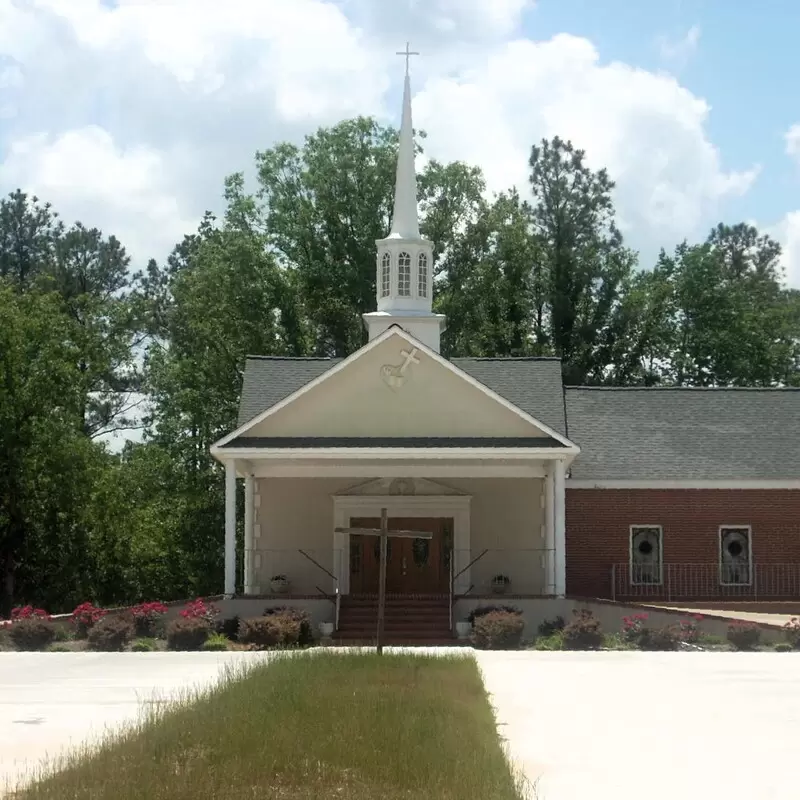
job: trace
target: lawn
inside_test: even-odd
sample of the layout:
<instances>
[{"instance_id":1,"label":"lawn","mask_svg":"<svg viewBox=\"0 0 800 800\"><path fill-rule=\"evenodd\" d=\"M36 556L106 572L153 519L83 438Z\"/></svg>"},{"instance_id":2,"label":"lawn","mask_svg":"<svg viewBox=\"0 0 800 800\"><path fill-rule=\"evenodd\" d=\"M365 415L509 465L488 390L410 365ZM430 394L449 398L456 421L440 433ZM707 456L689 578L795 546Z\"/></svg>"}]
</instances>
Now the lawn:
<instances>
[{"instance_id":1,"label":"lawn","mask_svg":"<svg viewBox=\"0 0 800 800\"><path fill-rule=\"evenodd\" d=\"M494 720L476 664L470 657L399 654L316 653L283 657L239 675L231 674L216 688L161 711L151 711L136 727L92 750L75 755L56 772L15 795L24 800L112 799L193 800L246 798L254 800L375 800L465 800L519 800L523 795L521 779L512 776L496 733Z\"/></svg>"}]
</instances>

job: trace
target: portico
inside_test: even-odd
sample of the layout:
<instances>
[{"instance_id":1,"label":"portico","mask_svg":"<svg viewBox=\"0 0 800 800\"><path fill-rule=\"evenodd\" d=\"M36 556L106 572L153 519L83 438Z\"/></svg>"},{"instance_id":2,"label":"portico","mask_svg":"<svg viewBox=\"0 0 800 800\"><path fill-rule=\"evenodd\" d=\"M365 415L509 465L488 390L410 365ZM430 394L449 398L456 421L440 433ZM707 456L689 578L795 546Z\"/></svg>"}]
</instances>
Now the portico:
<instances>
[{"instance_id":1,"label":"portico","mask_svg":"<svg viewBox=\"0 0 800 800\"><path fill-rule=\"evenodd\" d=\"M507 594L531 596L563 596L565 591L564 480L567 453L558 458L526 452L498 453L449 452L417 453L413 459L385 448L382 453L347 458L331 453L328 459L315 452L267 458L230 458L226 460L226 594L271 595L270 580L274 575L287 575L290 594L312 596L337 590L344 595L370 591L370 573L378 564L366 543L334 529L368 524L380 516L380 508L387 508L391 523L415 529L420 526L435 533L427 553L390 553L389 565L400 570L390 578L390 592L405 593L425 592L475 596L491 594L493 577L504 574L509 580ZM244 519L243 564L236 564L236 481L244 481ZM430 565L437 570L438 579L419 572ZM416 573L408 567L416 557Z\"/></svg>"}]
</instances>

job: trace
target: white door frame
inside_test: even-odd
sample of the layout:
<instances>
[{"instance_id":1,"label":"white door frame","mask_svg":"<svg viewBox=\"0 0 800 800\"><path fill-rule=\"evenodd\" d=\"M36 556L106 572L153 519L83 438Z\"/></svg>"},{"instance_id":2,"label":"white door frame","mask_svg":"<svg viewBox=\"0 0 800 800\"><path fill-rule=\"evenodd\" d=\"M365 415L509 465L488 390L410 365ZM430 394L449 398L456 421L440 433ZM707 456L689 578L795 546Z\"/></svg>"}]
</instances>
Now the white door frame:
<instances>
[{"instance_id":1,"label":"white door frame","mask_svg":"<svg viewBox=\"0 0 800 800\"><path fill-rule=\"evenodd\" d=\"M389 517L430 518L453 518L453 568L456 573L470 563L470 508L471 496L466 495L384 496L348 496L334 496L334 527L350 527L352 518L380 516L381 509L386 507ZM350 534L333 533L333 550L341 552L341 557L337 560L339 585L341 594L349 594L350 570L349 554ZM466 570L456 579L455 593L465 592L470 586L470 569Z\"/></svg>"}]
</instances>

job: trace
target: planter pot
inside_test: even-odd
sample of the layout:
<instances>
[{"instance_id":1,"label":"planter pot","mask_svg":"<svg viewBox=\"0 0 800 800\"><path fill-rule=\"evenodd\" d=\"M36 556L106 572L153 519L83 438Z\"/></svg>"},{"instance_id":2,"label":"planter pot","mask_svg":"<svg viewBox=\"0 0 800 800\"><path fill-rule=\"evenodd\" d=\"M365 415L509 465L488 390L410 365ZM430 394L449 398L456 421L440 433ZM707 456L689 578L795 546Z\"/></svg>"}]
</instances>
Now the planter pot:
<instances>
[{"instance_id":1,"label":"planter pot","mask_svg":"<svg viewBox=\"0 0 800 800\"><path fill-rule=\"evenodd\" d=\"M270 583L270 588L272 593L277 594L283 594L289 592L290 583L286 580L272 580Z\"/></svg>"},{"instance_id":2,"label":"planter pot","mask_svg":"<svg viewBox=\"0 0 800 800\"><path fill-rule=\"evenodd\" d=\"M464 621L459 621L461 622L456 622L455 627L458 640L464 640L468 639L471 633L472 627L471 623Z\"/></svg>"},{"instance_id":3,"label":"planter pot","mask_svg":"<svg viewBox=\"0 0 800 800\"><path fill-rule=\"evenodd\" d=\"M509 584L501 582L493 582L491 585L492 592L495 594L504 594L508 591Z\"/></svg>"},{"instance_id":4,"label":"planter pot","mask_svg":"<svg viewBox=\"0 0 800 800\"><path fill-rule=\"evenodd\" d=\"M330 622L321 622L318 627L321 639L329 639L333 636L334 628L334 623Z\"/></svg>"}]
</instances>

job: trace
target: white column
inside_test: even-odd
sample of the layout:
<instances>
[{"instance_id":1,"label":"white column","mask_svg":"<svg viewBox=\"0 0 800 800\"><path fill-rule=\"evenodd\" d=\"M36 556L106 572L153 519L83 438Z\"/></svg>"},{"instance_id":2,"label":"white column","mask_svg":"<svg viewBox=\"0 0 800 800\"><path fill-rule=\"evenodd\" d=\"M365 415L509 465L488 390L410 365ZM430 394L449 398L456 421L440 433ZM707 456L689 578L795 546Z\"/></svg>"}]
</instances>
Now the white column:
<instances>
[{"instance_id":1,"label":"white column","mask_svg":"<svg viewBox=\"0 0 800 800\"><path fill-rule=\"evenodd\" d=\"M229 595L235 594L236 567L236 467L234 461L227 461L225 465L225 537L224 560L225 564L224 583L224 594Z\"/></svg>"},{"instance_id":2,"label":"white column","mask_svg":"<svg viewBox=\"0 0 800 800\"><path fill-rule=\"evenodd\" d=\"M565 508L565 466L563 460L557 460L554 465L554 513L555 577L555 591L560 598L566 594L566 575Z\"/></svg>"},{"instance_id":3,"label":"white column","mask_svg":"<svg viewBox=\"0 0 800 800\"><path fill-rule=\"evenodd\" d=\"M245 478L244 535L244 565L243 588L244 594L248 594L252 593L253 578L253 554L254 540L253 533L254 511L254 478L248 474Z\"/></svg>"},{"instance_id":4,"label":"white column","mask_svg":"<svg viewBox=\"0 0 800 800\"><path fill-rule=\"evenodd\" d=\"M546 470L544 492L545 501L544 512L544 521L545 535L544 539L546 572L545 577L545 594L551 595L556 594L556 569L555 546L555 508L554 485L554 462L548 462Z\"/></svg>"}]
</instances>

